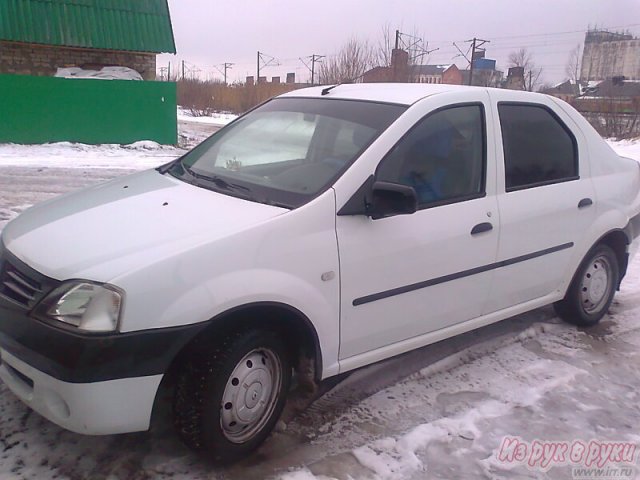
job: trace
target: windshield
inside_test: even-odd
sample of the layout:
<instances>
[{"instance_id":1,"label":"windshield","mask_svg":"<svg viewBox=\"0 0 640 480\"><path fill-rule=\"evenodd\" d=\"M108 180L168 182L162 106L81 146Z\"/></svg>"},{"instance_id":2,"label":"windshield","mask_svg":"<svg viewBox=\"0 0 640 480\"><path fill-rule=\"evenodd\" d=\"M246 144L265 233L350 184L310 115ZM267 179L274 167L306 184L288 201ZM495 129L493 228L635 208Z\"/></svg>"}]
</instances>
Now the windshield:
<instances>
[{"instance_id":1,"label":"windshield","mask_svg":"<svg viewBox=\"0 0 640 480\"><path fill-rule=\"evenodd\" d=\"M294 208L305 203L330 186L375 138L395 120L407 107L398 105L346 100L299 98L279 98L268 102L219 131L187 154L169 170L172 175L203 187L260 202Z\"/></svg>"}]
</instances>

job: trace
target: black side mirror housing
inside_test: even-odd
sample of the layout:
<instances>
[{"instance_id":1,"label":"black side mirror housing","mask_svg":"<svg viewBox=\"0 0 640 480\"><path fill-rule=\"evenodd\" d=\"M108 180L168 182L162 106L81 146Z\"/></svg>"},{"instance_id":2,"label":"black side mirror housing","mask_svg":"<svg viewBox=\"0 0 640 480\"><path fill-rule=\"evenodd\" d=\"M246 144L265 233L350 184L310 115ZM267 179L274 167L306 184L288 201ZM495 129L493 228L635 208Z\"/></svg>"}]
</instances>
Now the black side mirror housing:
<instances>
[{"instance_id":1,"label":"black side mirror housing","mask_svg":"<svg viewBox=\"0 0 640 480\"><path fill-rule=\"evenodd\" d=\"M367 213L373 220L395 215L408 214L416 213L418 204L416 192L412 187L405 185L380 181L375 181L372 186L371 191L371 197Z\"/></svg>"}]
</instances>

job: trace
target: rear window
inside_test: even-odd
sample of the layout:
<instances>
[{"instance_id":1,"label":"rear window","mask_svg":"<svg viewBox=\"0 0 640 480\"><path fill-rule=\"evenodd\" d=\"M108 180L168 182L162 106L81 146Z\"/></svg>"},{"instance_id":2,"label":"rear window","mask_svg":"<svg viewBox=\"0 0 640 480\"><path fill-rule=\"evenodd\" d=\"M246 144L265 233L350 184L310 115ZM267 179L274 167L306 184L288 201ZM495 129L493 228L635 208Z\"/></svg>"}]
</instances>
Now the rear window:
<instances>
[{"instance_id":1,"label":"rear window","mask_svg":"<svg viewBox=\"0 0 640 480\"><path fill-rule=\"evenodd\" d=\"M575 138L566 125L549 109L541 105L500 103L498 107L502 133L504 152L506 191L512 191L566 181L579 179L577 146Z\"/></svg>"}]
</instances>

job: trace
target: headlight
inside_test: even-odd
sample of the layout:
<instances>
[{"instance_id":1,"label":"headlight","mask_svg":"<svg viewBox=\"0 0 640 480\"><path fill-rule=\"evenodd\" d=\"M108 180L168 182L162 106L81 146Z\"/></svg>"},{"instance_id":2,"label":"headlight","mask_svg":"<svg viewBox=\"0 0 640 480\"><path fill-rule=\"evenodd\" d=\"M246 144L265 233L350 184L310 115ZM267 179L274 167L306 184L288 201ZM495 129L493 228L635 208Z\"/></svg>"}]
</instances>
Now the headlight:
<instances>
[{"instance_id":1,"label":"headlight","mask_svg":"<svg viewBox=\"0 0 640 480\"><path fill-rule=\"evenodd\" d=\"M102 332L115 331L118 326L118 322L124 295L113 286L80 281L71 281L63 284L48 295L38 306L35 311L36 316L59 321L76 327L81 330L96 332Z\"/></svg>"}]
</instances>

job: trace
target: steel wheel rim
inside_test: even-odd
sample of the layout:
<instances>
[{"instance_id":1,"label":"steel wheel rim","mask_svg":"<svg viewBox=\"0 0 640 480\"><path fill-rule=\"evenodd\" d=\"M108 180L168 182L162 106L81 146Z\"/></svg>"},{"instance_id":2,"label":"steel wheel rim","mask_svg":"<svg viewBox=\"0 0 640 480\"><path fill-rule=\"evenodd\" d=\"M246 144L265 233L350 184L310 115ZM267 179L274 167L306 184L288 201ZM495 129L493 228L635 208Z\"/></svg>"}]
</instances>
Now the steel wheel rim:
<instances>
[{"instance_id":1,"label":"steel wheel rim","mask_svg":"<svg viewBox=\"0 0 640 480\"><path fill-rule=\"evenodd\" d=\"M583 276L580 287L581 303L583 308L586 313L591 314L600 312L606 305L612 289L612 269L611 264L606 256L600 255L592 260L586 270Z\"/></svg>"},{"instance_id":2,"label":"steel wheel rim","mask_svg":"<svg viewBox=\"0 0 640 480\"><path fill-rule=\"evenodd\" d=\"M271 417L276 406L282 382L282 365L276 353L269 349L262 348L252 350L243 357L234 368L228 379L222 396L220 422L223 434L230 442L238 444L247 442L262 430Z\"/></svg>"}]
</instances>

